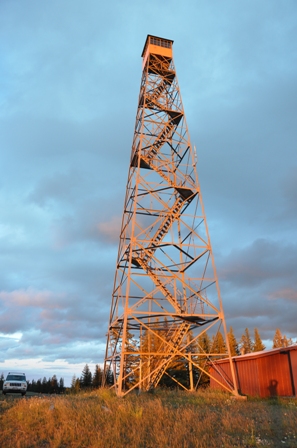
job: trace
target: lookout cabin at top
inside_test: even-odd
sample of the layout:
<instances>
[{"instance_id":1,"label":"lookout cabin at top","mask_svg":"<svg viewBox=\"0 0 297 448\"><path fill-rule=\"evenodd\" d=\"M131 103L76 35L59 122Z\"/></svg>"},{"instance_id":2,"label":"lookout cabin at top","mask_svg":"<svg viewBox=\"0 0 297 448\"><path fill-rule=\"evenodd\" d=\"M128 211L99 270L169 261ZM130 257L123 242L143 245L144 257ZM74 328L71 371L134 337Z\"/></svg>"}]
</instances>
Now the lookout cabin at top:
<instances>
[{"instance_id":1,"label":"lookout cabin at top","mask_svg":"<svg viewBox=\"0 0 297 448\"><path fill-rule=\"evenodd\" d=\"M148 57L150 53L166 57L171 60L172 56L172 50L173 40L162 38L156 36L148 35L141 55L143 59L143 66L144 66Z\"/></svg>"}]
</instances>

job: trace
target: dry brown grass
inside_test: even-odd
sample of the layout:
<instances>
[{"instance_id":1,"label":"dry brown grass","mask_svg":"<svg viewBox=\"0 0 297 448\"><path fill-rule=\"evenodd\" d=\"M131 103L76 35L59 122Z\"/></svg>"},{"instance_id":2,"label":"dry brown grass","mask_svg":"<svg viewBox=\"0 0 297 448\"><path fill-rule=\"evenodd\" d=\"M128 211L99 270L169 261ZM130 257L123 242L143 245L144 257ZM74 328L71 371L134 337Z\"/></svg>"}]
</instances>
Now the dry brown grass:
<instances>
[{"instance_id":1,"label":"dry brown grass","mask_svg":"<svg viewBox=\"0 0 297 448\"><path fill-rule=\"evenodd\" d=\"M267 446L272 447L297 447L297 399L261 400L251 399L246 401L236 400L223 393L211 391L191 393L158 390L153 394L130 395L123 399L118 398L110 391L104 389L88 394L18 398L0 395L0 446L8 448L48 447L57 448L71 447L76 448L110 448L122 447L141 448L202 448Z\"/></svg>"}]
</instances>

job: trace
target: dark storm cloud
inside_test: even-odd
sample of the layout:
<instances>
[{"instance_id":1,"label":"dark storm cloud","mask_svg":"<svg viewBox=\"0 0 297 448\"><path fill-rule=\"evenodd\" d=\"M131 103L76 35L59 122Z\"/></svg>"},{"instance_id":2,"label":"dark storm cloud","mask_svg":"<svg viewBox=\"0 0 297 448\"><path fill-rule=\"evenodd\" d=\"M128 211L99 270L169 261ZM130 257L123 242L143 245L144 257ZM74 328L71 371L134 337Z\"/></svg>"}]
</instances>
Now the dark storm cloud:
<instances>
[{"instance_id":1,"label":"dark storm cloud","mask_svg":"<svg viewBox=\"0 0 297 448\"><path fill-rule=\"evenodd\" d=\"M244 287L248 286L252 288L263 285L268 282L282 281L291 285L297 286L296 270L297 262L297 245L283 242L276 242L271 240L259 239L254 242L249 246L242 249L235 249L230 252L229 256L220 261L220 278L224 281L229 282L232 286L239 287Z\"/></svg>"},{"instance_id":2,"label":"dark storm cloud","mask_svg":"<svg viewBox=\"0 0 297 448\"><path fill-rule=\"evenodd\" d=\"M297 280L296 276L297 256L297 245L283 242L277 242L270 240L261 239L244 248L234 250L226 257L221 257L218 270L223 294L227 321L235 330L238 335L242 334L245 327L253 328L258 327L261 331L262 338L272 339L276 328L279 328L290 337L296 339L296 314L294 310L297 304Z\"/></svg>"},{"instance_id":3,"label":"dark storm cloud","mask_svg":"<svg viewBox=\"0 0 297 448\"><path fill-rule=\"evenodd\" d=\"M102 3L91 0L54 1L43 4L35 0L24 2L14 0L0 4L0 105L1 165L0 188L0 299L1 347L6 361L35 359L38 366L42 359L55 364L55 360L66 360L70 368L80 362L102 362L117 252L118 241L141 75L141 53L147 33L173 39L175 63L192 141L197 147L198 170L228 322L240 336L246 326L262 328L262 338L271 339L276 327L296 338L296 275L297 161L296 142L297 98L296 80L297 74L297 8L294 1L279 2L272 0L242 2L224 1L170 1L145 3L141 1Z\"/></svg>"},{"instance_id":4,"label":"dark storm cloud","mask_svg":"<svg viewBox=\"0 0 297 448\"><path fill-rule=\"evenodd\" d=\"M204 120L212 124L212 128L202 129L200 138L201 154L198 158L200 164L201 182L206 194L213 196L218 214L229 215L234 207L248 220L252 222L252 217L248 214L257 215L257 225L266 223L267 210L275 214L275 200L281 198L278 186L283 181L282 176L290 169L292 162L296 165L296 150L294 142L295 127L294 123L297 119L297 99L295 86L292 80L289 86L283 86L275 82L266 87L263 80L262 87L249 89L250 99L239 104L234 107L223 107L218 111L211 111ZM292 96L296 98L291 110L284 111L288 99L292 102ZM219 182L212 182L216 178Z\"/></svg>"}]
</instances>

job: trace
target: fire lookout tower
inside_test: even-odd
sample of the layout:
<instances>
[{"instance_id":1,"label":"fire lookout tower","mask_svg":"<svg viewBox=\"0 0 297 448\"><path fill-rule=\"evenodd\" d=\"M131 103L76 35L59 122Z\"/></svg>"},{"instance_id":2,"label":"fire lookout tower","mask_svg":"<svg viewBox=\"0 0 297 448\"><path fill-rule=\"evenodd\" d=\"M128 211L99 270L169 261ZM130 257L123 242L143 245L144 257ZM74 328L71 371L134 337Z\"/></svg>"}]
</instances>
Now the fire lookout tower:
<instances>
[{"instance_id":1,"label":"fire lookout tower","mask_svg":"<svg viewBox=\"0 0 297 448\"><path fill-rule=\"evenodd\" d=\"M160 384L174 385L187 390L194 390L202 377L209 376L209 364L219 358L228 358L230 363L230 375L220 374L212 378L227 390L237 395L237 390L226 330L224 315L216 271L197 174L195 150L191 145L173 59L172 40L148 35L142 52L143 68L122 221L107 340L104 370L104 381L115 387L118 395L123 396L133 390L152 390ZM222 332L227 346L223 353L213 350L212 346L202 343L208 334L215 340L217 332Z\"/></svg>"}]
</instances>

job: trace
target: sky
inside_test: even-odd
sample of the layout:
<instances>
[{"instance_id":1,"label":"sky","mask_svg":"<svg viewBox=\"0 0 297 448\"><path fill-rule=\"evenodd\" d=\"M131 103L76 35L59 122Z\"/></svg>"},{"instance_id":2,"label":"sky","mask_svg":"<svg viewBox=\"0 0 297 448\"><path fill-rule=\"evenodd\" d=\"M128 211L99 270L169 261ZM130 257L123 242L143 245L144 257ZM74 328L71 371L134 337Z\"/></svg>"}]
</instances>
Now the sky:
<instances>
[{"instance_id":1,"label":"sky","mask_svg":"<svg viewBox=\"0 0 297 448\"><path fill-rule=\"evenodd\" d=\"M199 177L222 296L227 327L232 326L237 339L248 327L252 336L255 326L269 349L276 329L295 341L297 337L297 6L296 0L162 0L134 0L105 2L96 0L1 0L0 5L0 359L0 374L13 370L26 371L28 378L48 378L55 374L69 385L74 374L79 378L85 363L92 369L103 362L119 236L140 85L142 65L141 56L147 33L173 40L174 61L192 143L197 149Z\"/></svg>"}]
</instances>

